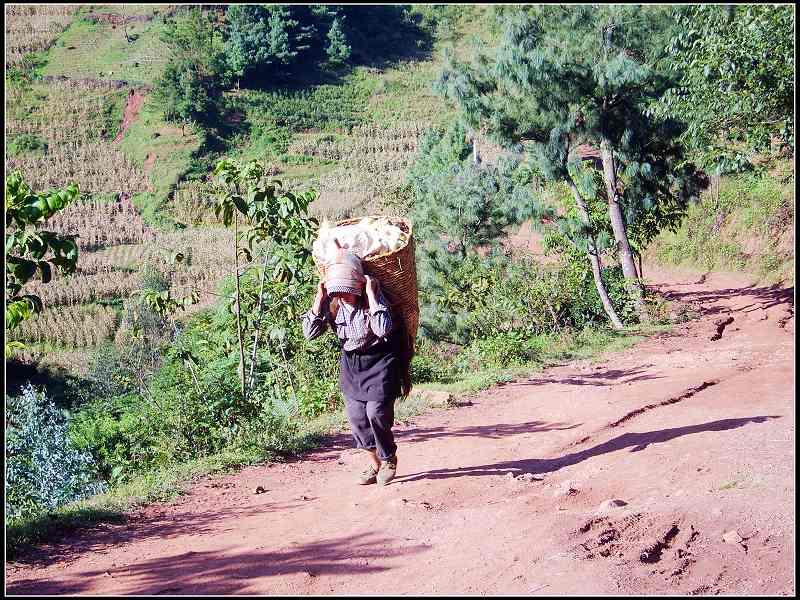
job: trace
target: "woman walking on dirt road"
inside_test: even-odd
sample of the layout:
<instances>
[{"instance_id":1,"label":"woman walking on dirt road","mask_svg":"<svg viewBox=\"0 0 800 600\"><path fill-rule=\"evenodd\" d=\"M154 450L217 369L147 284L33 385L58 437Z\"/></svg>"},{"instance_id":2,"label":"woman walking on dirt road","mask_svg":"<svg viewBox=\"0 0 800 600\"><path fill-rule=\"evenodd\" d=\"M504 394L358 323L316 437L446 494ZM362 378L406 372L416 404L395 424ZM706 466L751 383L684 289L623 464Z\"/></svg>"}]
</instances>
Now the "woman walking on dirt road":
<instances>
[{"instance_id":1,"label":"woman walking on dirt road","mask_svg":"<svg viewBox=\"0 0 800 600\"><path fill-rule=\"evenodd\" d=\"M353 253L342 251L335 262L327 268L325 281L320 281L312 308L303 317L303 335L310 340L322 334L329 325L337 336L341 347L340 384L345 400L345 408L357 449L362 449L369 453L371 462L358 477L358 483L365 485L375 483L385 485L395 477L397 466L396 446L392 430L394 422L394 402L401 394L406 395L410 389L410 362L404 344L403 328L393 320L387 303L375 278L364 275L361 260Z\"/></svg>"}]
</instances>

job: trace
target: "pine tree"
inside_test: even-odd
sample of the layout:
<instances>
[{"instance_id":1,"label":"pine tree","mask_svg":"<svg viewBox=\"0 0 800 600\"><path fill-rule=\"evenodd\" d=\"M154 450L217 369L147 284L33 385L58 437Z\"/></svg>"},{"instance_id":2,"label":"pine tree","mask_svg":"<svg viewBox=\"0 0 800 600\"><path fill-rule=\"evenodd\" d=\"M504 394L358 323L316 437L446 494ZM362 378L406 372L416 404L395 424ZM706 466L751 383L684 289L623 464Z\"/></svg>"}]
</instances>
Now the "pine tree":
<instances>
[{"instance_id":1,"label":"pine tree","mask_svg":"<svg viewBox=\"0 0 800 600\"><path fill-rule=\"evenodd\" d=\"M415 227L420 288L424 290L422 316L425 329L432 332L445 331L454 323L455 315L440 301L448 289L457 288L461 296L469 296L468 283L457 279L466 261L482 261L477 248L497 253L508 228L529 218L538 207L526 186L518 184L513 175L518 165L512 160L503 160L497 165L475 165L470 157L471 151L465 126L457 121L443 133L431 130L422 139L418 158L407 175L415 201L410 216Z\"/></svg>"},{"instance_id":2,"label":"pine tree","mask_svg":"<svg viewBox=\"0 0 800 600\"><path fill-rule=\"evenodd\" d=\"M660 204L683 208L703 183L692 165L684 161L678 138L686 126L674 120L655 118L650 107L675 81L652 66L674 29L667 9L636 6L546 6L519 8L505 13L504 34L496 48L484 48L472 64L460 64L451 57L437 85L441 91L460 106L462 116L476 128L484 126L496 141L510 145L526 140L532 143L542 170L570 186L587 229L588 253L598 290L604 296L598 274L599 256L585 209L586 198L573 177L580 165L579 146L586 145L599 150L608 215L619 259L641 322L649 320L627 230L638 216L660 214ZM657 229L664 224L657 220L650 224Z\"/></svg>"},{"instance_id":3,"label":"pine tree","mask_svg":"<svg viewBox=\"0 0 800 600\"><path fill-rule=\"evenodd\" d=\"M225 43L225 51L229 65L238 78L244 78L253 70L265 64L269 57L271 48L269 43L271 28L267 22L268 14L264 6L254 5L231 5L226 12L227 32L228 37Z\"/></svg>"},{"instance_id":4,"label":"pine tree","mask_svg":"<svg viewBox=\"0 0 800 600\"><path fill-rule=\"evenodd\" d=\"M340 64L344 63L349 59L351 52L351 47L346 43L347 41L341 27L339 18L335 17L327 35L329 42L326 51L330 61L335 64Z\"/></svg>"},{"instance_id":5,"label":"pine tree","mask_svg":"<svg viewBox=\"0 0 800 600\"><path fill-rule=\"evenodd\" d=\"M269 7L267 45L269 58L269 62L276 62L284 64L288 64L298 54L298 50L294 49L291 42L289 33L290 29L296 26L298 22L290 18L290 7L279 5L274 5Z\"/></svg>"}]
</instances>

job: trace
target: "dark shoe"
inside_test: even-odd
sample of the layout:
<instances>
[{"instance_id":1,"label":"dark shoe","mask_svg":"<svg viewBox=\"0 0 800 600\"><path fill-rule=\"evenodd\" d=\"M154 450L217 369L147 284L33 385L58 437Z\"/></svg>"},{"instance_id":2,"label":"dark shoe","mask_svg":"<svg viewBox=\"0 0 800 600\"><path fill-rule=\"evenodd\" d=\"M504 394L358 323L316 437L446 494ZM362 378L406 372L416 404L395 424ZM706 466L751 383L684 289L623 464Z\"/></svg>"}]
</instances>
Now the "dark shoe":
<instances>
[{"instance_id":1,"label":"dark shoe","mask_svg":"<svg viewBox=\"0 0 800 600\"><path fill-rule=\"evenodd\" d=\"M377 475L377 483L382 486L385 485L395 478L397 465L397 457L395 456L381 462Z\"/></svg>"},{"instance_id":2,"label":"dark shoe","mask_svg":"<svg viewBox=\"0 0 800 600\"><path fill-rule=\"evenodd\" d=\"M359 474L358 479L358 483L361 485L366 485L376 483L376 476L378 472L375 469L373 465L369 465L364 471Z\"/></svg>"}]
</instances>

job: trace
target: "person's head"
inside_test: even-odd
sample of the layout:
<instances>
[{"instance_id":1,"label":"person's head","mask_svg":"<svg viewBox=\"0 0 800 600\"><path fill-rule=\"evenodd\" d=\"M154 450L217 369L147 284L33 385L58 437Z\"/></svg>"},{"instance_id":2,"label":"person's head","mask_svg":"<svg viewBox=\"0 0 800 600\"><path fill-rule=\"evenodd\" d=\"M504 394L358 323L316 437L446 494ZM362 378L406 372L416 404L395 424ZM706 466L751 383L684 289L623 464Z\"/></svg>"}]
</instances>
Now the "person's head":
<instances>
[{"instance_id":1,"label":"person's head","mask_svg":"<svg viewBox=\"0 0 800 600\"><path fill-rule=\"evenodd\" d=\"M351 305L357 304L364 293L365 281L361 260L355 254L342 250L334 263L328 266L325 281L325 287L329 295L333 298L338 298Z\"/></svg>"}]
</instances>

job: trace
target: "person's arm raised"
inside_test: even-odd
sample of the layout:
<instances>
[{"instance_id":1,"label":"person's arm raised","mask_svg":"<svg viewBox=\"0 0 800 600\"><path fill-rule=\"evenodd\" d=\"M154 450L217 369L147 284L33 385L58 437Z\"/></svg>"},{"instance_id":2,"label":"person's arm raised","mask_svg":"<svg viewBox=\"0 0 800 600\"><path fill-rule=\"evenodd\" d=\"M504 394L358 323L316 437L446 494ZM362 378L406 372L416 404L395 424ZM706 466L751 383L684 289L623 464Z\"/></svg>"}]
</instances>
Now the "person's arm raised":
<instances>
[{"instance_id":1,"label":"person's arm raised","mask_svg":"<svg viewBox=\"0 0 800 600\"><path fill-rule=\"evenodd\" d=\"M392 319L388 307L381 291L379 281L372 276L365 275L366 281L366 293L369 307L370 317L370 326L374 334L378 337L384 337L392 330Z\"/></svg>"},{"instance_id":2,"label":"person's arm raised","mask_svg":"<svg viewBox=\"0 0 800 600\"><path fill-rule=\"evenodd\" d=\"M303 332L306 339L311 340L317 337L323 333L327 327L328 323L322 311L325 310L328 298L323 282L320 281L312 307L303 317Z\"/></svg>"}]
</instances>

